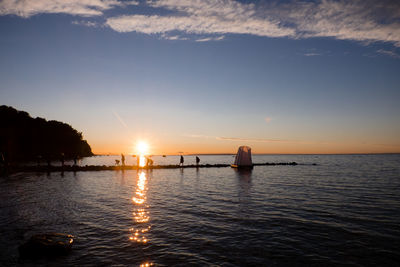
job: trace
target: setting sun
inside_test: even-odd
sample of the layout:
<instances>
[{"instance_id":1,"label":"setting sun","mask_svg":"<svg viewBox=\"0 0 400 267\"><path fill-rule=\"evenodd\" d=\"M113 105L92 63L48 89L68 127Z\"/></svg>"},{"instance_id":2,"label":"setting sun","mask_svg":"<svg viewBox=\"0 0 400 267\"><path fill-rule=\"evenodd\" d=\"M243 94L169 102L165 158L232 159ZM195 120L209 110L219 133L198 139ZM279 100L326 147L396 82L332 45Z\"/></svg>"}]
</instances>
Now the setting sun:
<instances>
[{"instance_id":1,"label":"setting sun","mask_svg":"<svg viewBox=\"0 0 400 267\"><path fill-rule=\"evenodd\" d=\"M143 141L138 141L136 145L136 151L138 155L144 155L148 154L149 150L149 146L148 143L147 143Z\"/></svg>"}]
</instances>

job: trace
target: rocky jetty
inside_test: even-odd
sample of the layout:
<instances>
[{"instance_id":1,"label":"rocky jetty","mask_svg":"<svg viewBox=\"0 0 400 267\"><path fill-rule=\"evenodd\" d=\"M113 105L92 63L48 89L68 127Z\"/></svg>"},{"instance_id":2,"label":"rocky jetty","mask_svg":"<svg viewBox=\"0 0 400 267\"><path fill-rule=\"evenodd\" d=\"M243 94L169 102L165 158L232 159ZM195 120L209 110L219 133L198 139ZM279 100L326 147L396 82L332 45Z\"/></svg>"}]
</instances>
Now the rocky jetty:
<instances>
[{"instance_id":1,"label":"rocky jetty","mask_svg":"<svg viewBox=\"0 0 400 267\"><path fill-rule=\"evenodd\" d=\"M199 165L186 165L182 166L178 165L152 165L141 167L135 165L113 166L108 166L104 165L100 166L96 165L76 166L77 165L51 166L42 165L40 166L24 166L22 165L10 167L8 170L8 174L12 173L25 172L69 172L92 171L112 171L127 170L150 169L148 170L157 169L173 169L202 168L221 168L230 167L230 164L203 164ZM293 162L270 163L256 163L252 166L295 166L300 164Z\"/></svg>"}]
</instances>

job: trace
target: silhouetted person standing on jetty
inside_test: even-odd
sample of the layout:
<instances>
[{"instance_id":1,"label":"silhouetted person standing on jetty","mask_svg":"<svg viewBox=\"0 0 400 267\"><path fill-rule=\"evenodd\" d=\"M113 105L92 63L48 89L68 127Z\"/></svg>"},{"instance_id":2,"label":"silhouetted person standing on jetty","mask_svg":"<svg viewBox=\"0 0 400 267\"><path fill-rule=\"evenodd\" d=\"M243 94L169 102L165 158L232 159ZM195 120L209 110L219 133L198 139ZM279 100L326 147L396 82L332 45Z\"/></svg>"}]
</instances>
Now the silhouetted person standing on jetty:
<instances>
[{"instance_id":1,"label":"silhouetted person standing on jetty","mask_svg":"<svg viewBox=\"0 0 400 267\"><path fill-rule=\"evenodd\" d=\"M178 165L183 166L184 162L184 159L182 155L180 157L180 164Z\"/></svg>"},{"instance_id":2,"label":"silhouetted person standing on jetty","mask_svg":"<svg viewBox=\"0 0 400 267\"><path fill-rule=\"evenodd\" d=\"M122 166L125 166L125 157L121 152L121 160Z\"/></svg>"},{"instance_id":3,"label":"silhouetted person standing on jetty","mask_svg":"<svg viewBox=\"0 0 400 267\"><path fill-rule=\"evenodd\" d=\"M151 156L145 156L145 165L146 167L151 166L153 166L153 160L149 157Z\"/></svg>"},{"instance_id":4,"label":"silhouetted person standing on jetty","mask_svg":"<svg viewBox=\"0 0 400 267\"><path fill-rule=\"evenodd\" d=\"M196 157L196 165L198 166L200 162L200 159L197 155Z\"/></svg>"}]
</instances>

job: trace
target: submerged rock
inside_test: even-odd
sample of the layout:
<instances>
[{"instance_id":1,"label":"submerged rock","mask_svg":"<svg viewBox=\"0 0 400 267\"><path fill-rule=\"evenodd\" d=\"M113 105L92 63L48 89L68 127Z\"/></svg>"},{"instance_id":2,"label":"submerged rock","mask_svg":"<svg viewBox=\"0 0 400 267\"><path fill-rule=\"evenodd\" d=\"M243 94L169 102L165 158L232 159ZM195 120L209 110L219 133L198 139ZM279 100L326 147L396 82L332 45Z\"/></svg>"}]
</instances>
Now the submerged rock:
<instances>
[{"instance_id":1,"label":"submerged rock","mask_svg":"<svg viewBox=\"0 0 400 267\"><path fill-rule=\"evenodd\" d=\"M60 233L47 233L45 234L38 234L33 236L24 244L19 247L19 252L21 257L40 257L47 256L51 257L55 256L64 255L68 253L71 250L74 240L72 235Z\"/></svg>"}]
</instances>

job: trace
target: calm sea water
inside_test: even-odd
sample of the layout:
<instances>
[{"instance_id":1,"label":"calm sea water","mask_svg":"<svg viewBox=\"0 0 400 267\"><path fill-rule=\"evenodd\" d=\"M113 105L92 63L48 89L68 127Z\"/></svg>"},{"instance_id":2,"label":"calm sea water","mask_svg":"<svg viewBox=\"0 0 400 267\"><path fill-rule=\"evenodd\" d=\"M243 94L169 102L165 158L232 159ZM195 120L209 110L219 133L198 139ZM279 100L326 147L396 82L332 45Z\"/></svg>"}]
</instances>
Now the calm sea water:
<instances>
[{"instance_id":1,"label":"calm sea water","mask_svg":"<svg viewBox=\"0 0 400 267\"><path fill-rule=\"evenodd\" d=\"M255 155L253 162L288 162L295 161L305 165L291 166L256 166L252 171L240 172L230 168L186 169L164 169L149 171L114 171L38 174L32 173L17 174L0 178L0 266L27 266L36 265L65 266L139 266L146 263L161 266L181 265L186 266L311 266L396 266L400 261L400 155ZM17 248L32 235L45 232L61 232L73 234L77 239L71 254L60 258L31 260L19 258ZM82 160L81 165L112 165L117 157L95 157ZM232 163L233 156L201 156L202 163ZM178 164L178 157L154 157L155 164ZM185 157L186 164L194 164L194 157Z\"/></svg>"}]
</instances>

